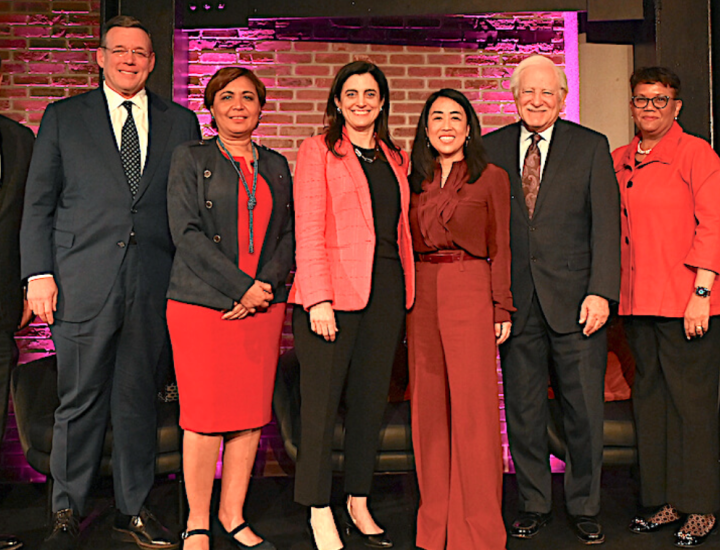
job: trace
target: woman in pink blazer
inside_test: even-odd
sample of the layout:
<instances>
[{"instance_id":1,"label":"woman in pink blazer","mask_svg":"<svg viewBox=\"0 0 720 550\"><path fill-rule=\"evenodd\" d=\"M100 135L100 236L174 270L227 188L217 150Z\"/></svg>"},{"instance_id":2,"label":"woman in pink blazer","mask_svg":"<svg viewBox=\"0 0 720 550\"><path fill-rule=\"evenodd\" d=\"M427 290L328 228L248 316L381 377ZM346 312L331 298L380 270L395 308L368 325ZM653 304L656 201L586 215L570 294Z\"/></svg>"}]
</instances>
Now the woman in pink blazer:
<instances>
[{"instance_id":1,"label":"woman in pink blazer","mask_svg":"<svg viewBox=\"0 0 720 550\"><path fill-rule=\"evenodd\" d=\"M331 443L339 404L345 387L345 485L348 525L357 530L369 547L388 548L394 544L372 518L367 505L373 475L379 431L387 399L392 364L403 330L405 310L412 305L414 294L413 254L408 222L409 193L407 156L392 143L388 129L389 91L384 73L372 63L357 61L344 66L334 79L326 109L327 131L305 141L299 149L295 179L296 247L297 272L289 301L302 307L294 307L293 324L296 351L301 365L301 438L296 475L295 500L310 507L310 525L317 550L337 550L343 547L329 504L332 478Z\"/></svg>"}]
</instances>

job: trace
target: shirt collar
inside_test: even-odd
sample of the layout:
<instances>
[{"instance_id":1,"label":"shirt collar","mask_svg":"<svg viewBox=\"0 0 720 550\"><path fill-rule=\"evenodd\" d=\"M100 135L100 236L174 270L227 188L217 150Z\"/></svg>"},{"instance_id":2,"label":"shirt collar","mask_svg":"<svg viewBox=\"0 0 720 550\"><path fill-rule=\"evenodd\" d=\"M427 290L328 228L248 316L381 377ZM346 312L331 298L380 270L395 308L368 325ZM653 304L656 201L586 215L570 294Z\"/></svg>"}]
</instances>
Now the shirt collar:
<instances>
[{"instance_id":1,"label":"shirt collar","mask_svg":"<svg viewBox=\"0 0 720 550\"><path fill-rule=\"evenodd\" d=\"M520 142L523 143L531 137L535 132L529 131L521 120L520 125L521 132L520 135ZM543 140L549 143L551 140L554 129L555 124L554 124L542 132L539 133Z\"/></svg>"},{"instance_id":2,"label":"shirt collar","mask_svg":"<svg viewBox=\"0 0 720 550\"><path fill-rule=\"evenodd\" d=\"M684 134L682 127L675 121L669 130L653 148L651 153L640 164L657 161L666 164L671 164L674 159L678 144ZM633 167L635 164L635 155L642 135L638 133L627 147L622 158L623 164L628 167Z\"/></svg>"},{"instance_id":3,"label":"shirt collar","mask_svg":"<svg viewBox=\"0 0 720 550\"><path fill-rule=\"evenodd\" d=\"M145 88L142 89L131 98L126 98L116 92L109 87L106 82L103 82L103 89L110 112L118 108L126 101L131 101L136 106L141 109L145 109L147 105L147 94Z\"/></svg>"}]
</instances>

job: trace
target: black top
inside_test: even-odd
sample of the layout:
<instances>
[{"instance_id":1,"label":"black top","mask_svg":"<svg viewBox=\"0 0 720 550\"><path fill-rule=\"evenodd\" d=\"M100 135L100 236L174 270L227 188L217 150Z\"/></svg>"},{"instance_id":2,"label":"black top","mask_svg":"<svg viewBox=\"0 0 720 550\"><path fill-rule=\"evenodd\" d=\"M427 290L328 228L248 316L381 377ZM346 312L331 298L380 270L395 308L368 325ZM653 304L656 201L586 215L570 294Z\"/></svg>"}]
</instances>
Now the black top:
<instances>
[{"instance_id":1,"label":"black top","mask_svg":"<svg viewBox=\"0 0 720 550\"><path fill-rule=\"evenodd\" d=\"M389 163L376 156L376 150L363 148L353 145L354 149L358 149L365 159L375 159L372 163L359 157L360 164L368 182L372 201L374 226L376 238L375 258L381 258L399 260L398 235L397 231L401 209L399 186L397 179Z\"/></svg>"}]
</instances>

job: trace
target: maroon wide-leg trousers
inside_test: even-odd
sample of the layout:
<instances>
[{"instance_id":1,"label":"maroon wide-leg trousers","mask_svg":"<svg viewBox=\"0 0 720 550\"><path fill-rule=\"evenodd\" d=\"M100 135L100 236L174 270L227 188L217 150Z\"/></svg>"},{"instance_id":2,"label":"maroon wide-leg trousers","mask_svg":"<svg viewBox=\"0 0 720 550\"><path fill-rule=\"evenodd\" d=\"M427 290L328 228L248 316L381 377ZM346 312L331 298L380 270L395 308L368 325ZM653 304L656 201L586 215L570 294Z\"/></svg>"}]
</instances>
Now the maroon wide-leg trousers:
<instances>
[{"instance_id":1,"label":"maroon wide-leg trousers","mask_svg":"<svg viewBox=\"0 0 720 550\"><path fill-rule=\"evenodd\" d=\"M496 347L490 273L490 263L474 259L448 263L416 263L417 288L415 305L408 317L408 334L413 440L420 493L416 545L425 550L501 550L505 548L506 534L501 512L503 466L500 429Z\"/></svg>"}]
</instances>

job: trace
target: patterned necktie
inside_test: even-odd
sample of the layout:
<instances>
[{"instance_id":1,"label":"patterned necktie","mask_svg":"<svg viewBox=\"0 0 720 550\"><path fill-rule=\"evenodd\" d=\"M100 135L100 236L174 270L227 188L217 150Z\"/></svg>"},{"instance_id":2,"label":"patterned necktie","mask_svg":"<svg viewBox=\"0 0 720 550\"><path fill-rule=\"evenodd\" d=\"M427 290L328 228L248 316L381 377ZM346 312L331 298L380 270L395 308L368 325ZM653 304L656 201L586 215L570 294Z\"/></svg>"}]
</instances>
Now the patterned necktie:
<instances>
[{"instance_id":1,"label":"patterned necktie","mask_svg":"<svg viewBox=\"0 0 720 550\"><path fill-rule=\"evenodd\" d=\"M526 153L522 174L522 185L529 217L532 219L540 186L541 166L541 158L538 143L542 138L538 133L532 133L532 142Z\"/></svg>"},{"instance_id":2,"label":"patterned necktie","mask_svg":"<svg viewBox=\"0 0 720 550\"><path fill-rule=\"evenodd\" d=\"M126 101L121 104L128 110L128 115L122 129L120 151L122 163L129 186L133 197L137 194L141 177L141 159L139 138L132 111L133 103L130 101Z\"/></svg>"}]
</instances>

